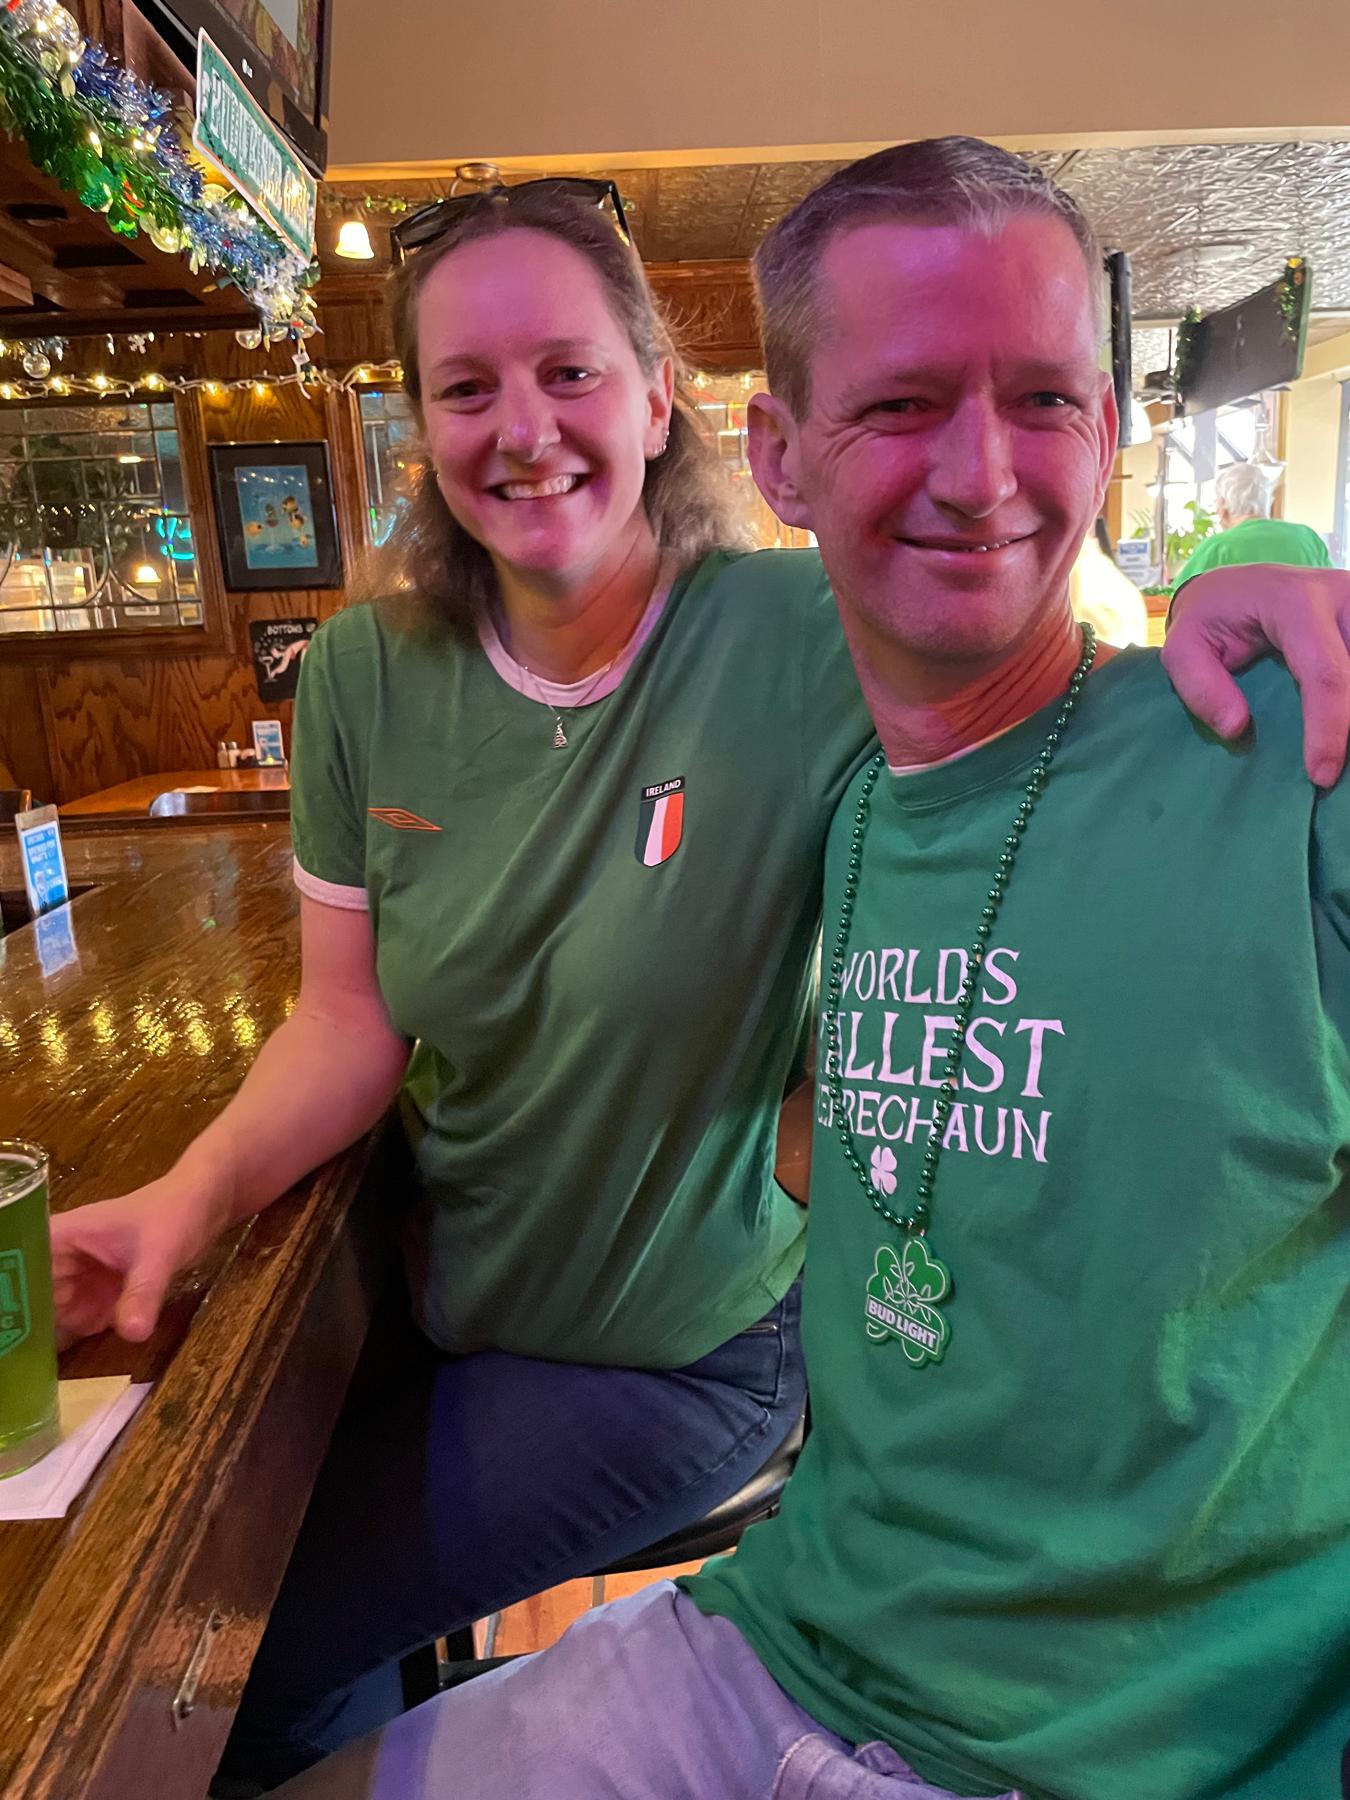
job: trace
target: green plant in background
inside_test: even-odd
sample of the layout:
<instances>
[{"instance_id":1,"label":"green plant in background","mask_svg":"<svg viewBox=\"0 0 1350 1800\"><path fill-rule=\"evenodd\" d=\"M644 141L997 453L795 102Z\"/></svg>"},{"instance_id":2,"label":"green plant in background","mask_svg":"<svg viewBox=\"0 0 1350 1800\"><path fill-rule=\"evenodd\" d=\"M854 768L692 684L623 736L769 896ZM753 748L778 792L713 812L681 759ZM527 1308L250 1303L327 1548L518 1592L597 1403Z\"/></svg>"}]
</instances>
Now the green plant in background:
<instances>
[{"instance_id":1,"label":"green plant in background","mask_svg":"<svg viewBox=\"0 0 1350 1800\"><path fill-rule=\"evenodd\" d=\"M1218 529L1217 520L1199 501L1192 500L1185 503L1184 511L1190 515L1191 521L1187 528L1169 530L1166 535L1166 559L1169 569L1176 570Z\"/></svg>"},{"instance_id":2,"label":"green plant in background","mask_svg":"<svg viewBox=\"0 0 1350 1800\"><path fill-rule=\"evenodd\" d=\"M1286 333L1292 343L1298 344L1304 326L1305 310L1301 290L1309 280L1310 271L1302 256L1291 256L1287 261L1277 289L1277 299Z\"/></svg>"},{"instance_id":3,"label":"green plant in background","mask_svg":"<svg viewBox=\"0 0 1350 1800\"><path fill-rule=\"evenodd\" d=\"M1141 508L1133 511L1131 515L1131 529L1130 536L1131 540L1152 539L1154 531L1154 515L1151 508Z\"/></svg>"},{"instance_id":4,"label":"green plant in background","mask_svg":"<svg viewBox=\"0 0 1350 1800\"><path fill-rule=\"evenodd\" d=\"M1174 392L1184 399L1194 373L1196 331L1202 320L1200 307L1192 305L1187 311L1177 330L1173 363L1171 373Z\"/></svg>"}]
</instances>

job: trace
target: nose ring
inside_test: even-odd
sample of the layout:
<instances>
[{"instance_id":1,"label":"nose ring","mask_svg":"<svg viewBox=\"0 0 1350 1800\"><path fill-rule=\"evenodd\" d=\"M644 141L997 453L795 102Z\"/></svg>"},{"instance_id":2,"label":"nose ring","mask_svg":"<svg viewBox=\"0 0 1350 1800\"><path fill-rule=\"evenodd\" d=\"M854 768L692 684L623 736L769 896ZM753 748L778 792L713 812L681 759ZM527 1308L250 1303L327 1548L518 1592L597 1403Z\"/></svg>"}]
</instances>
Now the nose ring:
<instances>
[{"instance_id":1,"label":"nose ring","mask_svg":"<svg viewBox=\"0 0 1350 1800\"><path fill-rule=\"evenodd\" d=\"M496 438L496 447L498 454L511 456L518 462L529 464L538 460L543 453L545 447L538 435L526 445L513 443L506 432Z\"/></svg>"}]
</instances>

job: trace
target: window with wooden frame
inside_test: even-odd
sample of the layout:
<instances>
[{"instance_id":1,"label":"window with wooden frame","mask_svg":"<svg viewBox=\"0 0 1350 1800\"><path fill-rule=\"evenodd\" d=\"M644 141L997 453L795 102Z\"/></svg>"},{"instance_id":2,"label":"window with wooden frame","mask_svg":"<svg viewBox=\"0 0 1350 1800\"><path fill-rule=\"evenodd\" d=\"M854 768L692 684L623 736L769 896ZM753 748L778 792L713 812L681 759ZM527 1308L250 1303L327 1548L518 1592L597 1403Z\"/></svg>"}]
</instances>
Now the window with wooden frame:
<instances>
[{"instance_id":1,"label":"window with wooden frame","mask_svg":"<svg viewBox=\"0 0 1350 1800\"><path fill-rule=\"evenodd\" d=\"M376 547L384 545L409 505L412 484L419 464L417 430L412 407L401 387L363 387L358 391L369 505L370 542Z\"/></svg>"},{"instance_id":2,"label":"window with wooden frame","mask_svg":"<svg viewBox=\"0 0 1350 1800\"><path fill-rule=\"evenodd\" d=\"M132 633L203 631L204 615L197 553L184 478L179 425L173 399L36 402L0 408L0 640L48 638L100 640Z\"/></svg>"}]
</instances>

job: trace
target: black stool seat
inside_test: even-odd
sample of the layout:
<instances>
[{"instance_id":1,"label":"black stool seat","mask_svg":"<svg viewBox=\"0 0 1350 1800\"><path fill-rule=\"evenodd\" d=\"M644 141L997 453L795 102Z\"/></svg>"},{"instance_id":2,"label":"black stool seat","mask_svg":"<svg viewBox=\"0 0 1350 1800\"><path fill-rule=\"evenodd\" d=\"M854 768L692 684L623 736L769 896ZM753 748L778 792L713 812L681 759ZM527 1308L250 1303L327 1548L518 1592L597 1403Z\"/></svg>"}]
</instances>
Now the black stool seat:
<instances>
[{"instance_id":1,"label":"black stool seat","mask_svg":"<svg viewBox=\"0 0 1350 1800\"><path fill-rule=\"evenodd\" d=\"M777 1514L783 1490L804 1442L804 1414L763 1467L738 1491L701 1518L642 1551L616 1561L594 1574L604 1576L644 1571L709 1557L734 1546L747 1527Z\"/></svg>"}]
</instances>

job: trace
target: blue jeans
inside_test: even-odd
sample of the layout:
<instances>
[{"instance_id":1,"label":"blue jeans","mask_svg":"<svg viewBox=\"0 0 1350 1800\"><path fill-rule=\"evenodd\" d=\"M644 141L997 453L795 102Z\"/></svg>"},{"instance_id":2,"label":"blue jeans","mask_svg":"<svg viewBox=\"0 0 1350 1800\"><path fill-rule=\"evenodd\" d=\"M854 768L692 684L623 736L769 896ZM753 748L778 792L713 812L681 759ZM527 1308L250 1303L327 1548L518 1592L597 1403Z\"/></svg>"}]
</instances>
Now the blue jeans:
<instances>
[{"instance_id":1,"label":"blue jeans","mask_svg":"<svg viewBox=\"0 0 1350 1800\"><path fill-rule=\"evenodd\" d=\"M657 1371L554 1363L490 1351L448 1358L408 1325L386 1365L358 1371L255 1661L222 1763L221 1775L271 1787L402 1710L397 1658L437 1637L566 1580L587 1575L694 1522L744 1484L786 1437L805 1405L797 1284L761 1321L684 1369Z\"/></svg>"},{"instance_id":2,"label":"blue jeans","mask_svg":"<svg viewBox=\"0 0 1350 1800\"><path fill-rule=\"evenodd\" d=\"M854 1747L819 1725L774 1682L732 1623L706 1615L669 1583L663 1583L584 1615L553 1648L494 1670L426 1703L280 1790L275 1800L954 1800L949 1792L925 1782L892 1748L879 1742Z\"/></svg>"}]
</instances>

